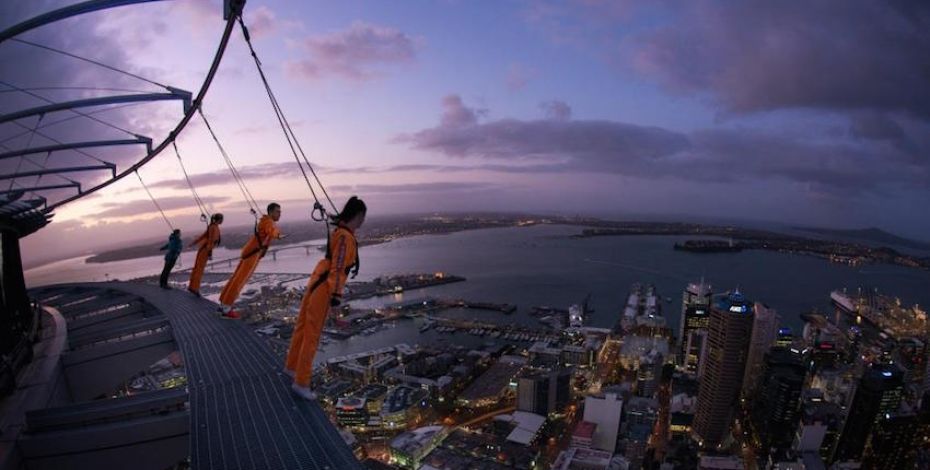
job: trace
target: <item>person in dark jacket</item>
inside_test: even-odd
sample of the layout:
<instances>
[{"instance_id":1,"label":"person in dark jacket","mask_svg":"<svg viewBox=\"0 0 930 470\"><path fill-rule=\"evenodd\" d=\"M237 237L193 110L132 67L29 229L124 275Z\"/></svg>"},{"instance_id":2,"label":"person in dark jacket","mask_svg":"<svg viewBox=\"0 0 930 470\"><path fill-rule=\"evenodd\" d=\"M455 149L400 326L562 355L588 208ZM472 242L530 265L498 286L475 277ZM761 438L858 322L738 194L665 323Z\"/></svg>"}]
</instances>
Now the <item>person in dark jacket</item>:
<instances>
[{"instance_id":1,"label":"person in dark jacket","mask_svg":"<svg viewBox=\"0 0 930 470\"><path fill-rule=\"evenodd\" d=\"M183 244L181 240L181 231L178 229L174 229L166 244L159 249L162 250L167 250L164 259L165 261L163 270L160 276L160 287L164 289L169 289L168 280L170 274L178 259L183 248Z\"/></svg>"}]
</instances>

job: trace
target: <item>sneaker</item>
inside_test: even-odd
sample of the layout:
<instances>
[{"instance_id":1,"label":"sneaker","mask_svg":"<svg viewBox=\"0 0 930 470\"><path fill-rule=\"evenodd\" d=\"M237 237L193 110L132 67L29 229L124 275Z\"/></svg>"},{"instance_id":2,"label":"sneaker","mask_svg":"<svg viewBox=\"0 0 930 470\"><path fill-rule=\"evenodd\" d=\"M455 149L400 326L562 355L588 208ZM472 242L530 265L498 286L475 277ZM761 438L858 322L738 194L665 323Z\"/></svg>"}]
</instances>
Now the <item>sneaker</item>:
<instances>
[{"instance_id":1,"label":"sneaker","mask_svg":"<svg viewBox=\"0 0 930 470\"><path fill-rule=\"evenodd\" d=\"M294 378L296 377L296 372L287 368L284 368L283 371L284 374L293 379Z\"/></svg>"},{"instance_id":2,"label":"sneaker","mask_svg":"<svg viewBox=\"0 0 930 470\"><path fill-rule=\"evenodd\" d=\"M229 311L222 314L221 317L225 319L232 319L237 320L241 318L240 314L234 310L229 310Z\"/></svg>"},{"instance_id":3,"label":"sneaker","mask_svg":"<svg viewBox=\"0 0 930 470\"><path fill-rule=\"evenodd\" d=\"M308 387L300 386L294 382L291 387L292 391L299 396L304 399L309 401L313 401L317 399L317 394L312 390Z\"/></svg>"}]
</instances>

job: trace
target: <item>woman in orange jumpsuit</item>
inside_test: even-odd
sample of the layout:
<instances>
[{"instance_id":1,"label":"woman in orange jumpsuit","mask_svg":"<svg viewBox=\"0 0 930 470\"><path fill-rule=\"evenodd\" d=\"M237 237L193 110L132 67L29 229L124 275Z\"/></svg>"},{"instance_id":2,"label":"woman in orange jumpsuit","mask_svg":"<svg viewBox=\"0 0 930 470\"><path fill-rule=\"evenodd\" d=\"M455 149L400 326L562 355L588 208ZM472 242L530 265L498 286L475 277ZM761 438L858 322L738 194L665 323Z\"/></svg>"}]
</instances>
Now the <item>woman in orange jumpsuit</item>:
<instances>
[{"instance_id":1,"label":"woman in orange jumpsuit","mask_svg":"<svg viewBox=\"0 0 930 470\"><path fill-rule=\"evenodd\" d=\"M202 278L207 262L211 256L213 248L219 245L221 239L220 226L223 221L223 214L217 213L212 215L210 222L205 232L192 242L191 246L198 246L196 258L191 274L188 287L188 291L199 297L200 295L200 286Z\"/></svg>"},{"instance_id":2,"label":"woman in orange jumpsuit","mask_svg":"<svg viewBox=\"0 0 930 470\"><path fill-rule=\"evenodd\" d=\"M272 203L267 206L267 212L256 225L254 234L243 247L239 264L221 293L219 310L224 318L233 319L239 319L240 315L232 307L244 287L254 272L260 260L265 254L272 241L282 237L275 223L281 218L281 206L276 203Z\"/></svg>"},{"instance_id":3,"label":"woman in orange jumpsuit","mask_svg":"<svg viewBox=\"0 0 930 470\"><path fill-rule=\"evenodd\" d=\"M309 387L312 371L313 361L326 317L332 307L340 306L343 290L349 273L353 268L358 269L358 247L354 232L364 223L367 208L363 201L354 196L348 200L343 209L335 219L336 227L333 231L327 244L326 257L318 262L308 282L308 286L303 297L299 314L291 340L284 371L295 379L291 389L304 399L315 400L317 395Z\"/></svg>"}]
</instances>

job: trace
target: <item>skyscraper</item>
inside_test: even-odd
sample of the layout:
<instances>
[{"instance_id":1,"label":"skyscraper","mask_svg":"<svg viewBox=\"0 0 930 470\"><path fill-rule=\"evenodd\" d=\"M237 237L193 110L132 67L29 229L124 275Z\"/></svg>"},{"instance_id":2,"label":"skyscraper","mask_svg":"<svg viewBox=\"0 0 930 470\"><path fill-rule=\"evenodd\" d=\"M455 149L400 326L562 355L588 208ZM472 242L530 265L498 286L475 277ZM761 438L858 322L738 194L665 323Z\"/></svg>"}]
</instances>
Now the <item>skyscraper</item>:
<instances>
[{"instance_id":1,"label":"skyscraper","mask_svg":"<svg viewBox=\"0 0 930 470\"><path fill-rule=\"evenodd\" d=\"M917 441L919 426L919 416L911 411L898 414L888 414L881 416L874 426L863 456L863 468L879 470L894 470L908 468L915 468L916 452L918 445Z\"/></svg>"},{"instance_id":2,"label":"skyscraper","mask_svg":"<svg viewBox=\"0 0 930 470\"><path fill-rule=\"evenodd\" d=\"M570 367L552 371L534 371L523 374L518 380L517 387L517 409L546 416L550 413L561 411L568 403L570 399L570 384L572 373Z\"/></svg>"},{"instance_id":3,"label":"skyscraper","mask_svg":"<svg viewBox=\"0 0 930 470\"><path fill-rule=\"evenodd\" d=\"M712 304L709 324L705 371L700 382L693 431L693 436L704 449L714 449L720 446L730 429L742 384L754 317L753 310L754 304L737 291L721 298Z\"/></svg>"},{"instance_id":4,"label":"skyscraper","mask_svg":"<svg viewBox=\"0 0 930 470\"><path fill-rule=\"evenodd\" d=\"M688 372L697 373L706 340L706 333L709 323L712 294L711 286L702 280L698 283L692 283L687 286L683 294L682 312L679 331L680 350L678 363L684 367Z\"/></svg>"},{"instance_id":5,"label":"skyscraper","mask_svg":"<svg viewBox=\"0 0 930 470\"><path fill-rule=\"evenodd\" d=\"M904 386L904 380L902 372L895 366L891 364L873 364L870 368L866 369L855 392L853 400L834 457L834 461L860 460L875 424L882 418L896 414L901 403Z\"/></svg>"},{"instance_id":6,"label":"skyscraper","mask_svg":"<svg viewBox=\"0 0 930 470\"><path fill-rule=\"evenodd\" d=\"M743 396L750 396L754 393L762 377L762 373L765 366L764 359L765 355L774 344L777 338L778 330L778 325L780 318L775 310L757 301L754 306L755 315L743 382Z\"/></svg>"},{"instance_id":7,"label":"skyscraper","mask_svg":"<svg viewBox=\"0 0 930 470\"><path fill-rule=\"evenodd\" d=\"M608 393L602 398L591 396L586 397L585 401L583 419L588 422L598 424L593 439L592 447L614 453L616 448L624 401L615 394Z\"/></svg>"},{"instance_id":8,"label":"skyscraper","mask_svg":"<svg viewBox=\"0 0 930 470\"><path fill-rule=\"evenodd\" d=\"M753 405L751 414L754 428L758 436L763 453L771 453L777 456L785 452L791 447L801 414L801 399L806 373L800 354L783 347L774 347L766 354L757 393Z\"/></svg>"}]
</instances>

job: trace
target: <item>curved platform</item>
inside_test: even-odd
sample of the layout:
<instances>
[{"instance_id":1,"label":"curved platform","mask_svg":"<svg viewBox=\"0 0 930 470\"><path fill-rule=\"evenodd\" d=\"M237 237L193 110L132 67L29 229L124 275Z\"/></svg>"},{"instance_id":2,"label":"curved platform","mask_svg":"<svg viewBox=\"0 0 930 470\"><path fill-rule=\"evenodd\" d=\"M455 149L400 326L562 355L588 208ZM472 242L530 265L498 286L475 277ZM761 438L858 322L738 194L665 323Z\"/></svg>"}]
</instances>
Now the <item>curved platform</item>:
<instances>
[{"instance_id":1,"label":"curved platform","mask_svg":"<svg viewBox=\"0 0 930 470\"><path fill-rule=\"evenodd\" d=\"M177 348L183 357L188 378L190 455L192 467L198 469L316 469L341 470L362 469L361 465L317 404L296 398L290 390L290 379L281 373L281 363L265 342L239 321L225 320L216 315L216 304L177 290L164 290L152 285L110 282L51 286L34 290L31 295L44 303L57 307L68 321L68 340L72 350L62 357L69 385L91 396L100 391L92 386L109 380L95 376L88 382L89 372L73 368L99 361L109 369L108 358L121 358L126 354L161 353L166 345ZM47 421L55 417L45 413L41 417Z\"/></svg>"}]
</instances>

